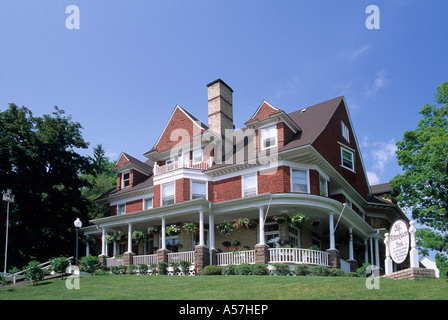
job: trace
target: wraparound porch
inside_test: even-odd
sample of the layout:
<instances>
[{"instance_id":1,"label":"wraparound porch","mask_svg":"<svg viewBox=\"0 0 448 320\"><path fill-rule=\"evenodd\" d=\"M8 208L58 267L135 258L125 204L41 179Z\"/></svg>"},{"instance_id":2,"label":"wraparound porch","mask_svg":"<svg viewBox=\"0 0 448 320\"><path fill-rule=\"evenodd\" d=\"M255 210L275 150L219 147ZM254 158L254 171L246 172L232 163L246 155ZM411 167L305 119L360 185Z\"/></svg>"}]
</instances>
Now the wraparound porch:
<instances>
[{"instance_id":1,"label":"wraparound porch","mask_svg":"<svg viewBox=\"0 0 448 320\"><path fill-rule=\"evenodd\" d=\"M159 232L153 236L152 243L136 246L130 237L121 247L127 247L127 251L123 253L123 264L129 264L190 261L199 269L208 264L220 265L246 263L280 263L322 265L341 268L341 259L352 261L379 261L378 245L374 249L371 244L368 252L369 240L378 243L378 238L372 238L379 233L370 227L357 213L333 199L314 195L289 193L287 194L267 194L219 203L211 203L204 199L197 199L186 202L124 215L92 220L96 227L90 227L84 233L92 235L101 231L102 245L101 256L105 258L115 253L115 249L108 248L105 239L108 234L119 232L127 232L130 236L134 230L145 230L150 226L159 226ZM250 219L258 223L254 230L235 230L228 235L220 234L217 227L222 222L243 217ZM167 227L183 221L196 222L198 229L196 234L179 234L177 240L163 232ZM308 223L297 232L287 223L280 224L271 218L280 216L288 218L298 211L303 212L309 219ZM229 252L229 247L237 246L237 241L248 250L235 253ZM362 253L356 248L354 238L366 245ZM290 248L281 247L281 241L298 241ZM311 225L311 221L320 221L317 226ZM113 259L108 259L105 264L113 263Z\"/></svg>"}]
</instances>

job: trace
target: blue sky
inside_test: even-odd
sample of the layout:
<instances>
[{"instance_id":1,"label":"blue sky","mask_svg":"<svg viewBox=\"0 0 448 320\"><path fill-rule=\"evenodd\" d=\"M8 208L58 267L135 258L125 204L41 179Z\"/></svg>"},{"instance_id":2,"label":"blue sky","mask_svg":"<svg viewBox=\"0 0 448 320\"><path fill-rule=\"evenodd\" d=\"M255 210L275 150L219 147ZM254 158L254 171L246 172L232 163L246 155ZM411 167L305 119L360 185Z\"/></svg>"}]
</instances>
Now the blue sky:
<instances>
[{"instance_id":1,"label":"blue sky","mask_svg":"<svg viewBox=\"0 0 448 320\"><path fill-rule=\"evenodd\" d=\"M220 77L234 89L234 117L236 127L242 127L264 99L287 113L342 95L346 98L371 184L387 182L400 171L394 156L395 142L403 137L404 131L414 129L419 118L418 110L426 103L434 103L434 92L440 83L448 80L447 40L448 34L446 15L448 4L447 0L339 0L246 0L208 1L140 0L126 1L42 0L38 1L2 0L0 4L0 110L5 110L9 102L27 106L36 115L51 113L55 104L82 124L84 138L91 146L87 153L91 154L93 147L101 142L113 161L122 150L144 161L143 154L153 146L177 103L207 124L207 83ZM365 27L367 5L376 4L380 10L380 30L370 30ZM65 11L68 5L78 5L80 12L80 30L67 30L65 23L68 15Z\"/></svg>"}]
</instances>

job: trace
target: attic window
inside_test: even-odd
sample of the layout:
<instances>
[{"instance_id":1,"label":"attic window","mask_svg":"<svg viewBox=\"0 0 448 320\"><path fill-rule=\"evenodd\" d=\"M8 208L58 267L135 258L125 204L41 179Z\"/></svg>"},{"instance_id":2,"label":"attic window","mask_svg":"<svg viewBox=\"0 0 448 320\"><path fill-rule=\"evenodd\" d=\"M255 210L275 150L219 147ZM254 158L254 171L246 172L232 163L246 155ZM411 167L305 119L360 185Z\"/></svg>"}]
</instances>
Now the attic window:
<instances>
[{"instance_id":1,"label":"attic window","mask_svg":"<svg viewBox=\"0 0 448 320\"><path fill-rule=\"evenodd\" d=\"M342 122L341 121L342 127L342 136L347 140L345 141L350 142L349 139L349 130L347 126Z\"/></svg>"},{"instance_id":2,"label":"attic window","mask_svg":"<svg viewBox=\"0 0 448 320\"><path fill-rule=\"evenodd\" d=\"M262 150L275 147L277 146L277 125L273 125L268 127L261 129L261 142Z\"/></svg>"}]
</instances>

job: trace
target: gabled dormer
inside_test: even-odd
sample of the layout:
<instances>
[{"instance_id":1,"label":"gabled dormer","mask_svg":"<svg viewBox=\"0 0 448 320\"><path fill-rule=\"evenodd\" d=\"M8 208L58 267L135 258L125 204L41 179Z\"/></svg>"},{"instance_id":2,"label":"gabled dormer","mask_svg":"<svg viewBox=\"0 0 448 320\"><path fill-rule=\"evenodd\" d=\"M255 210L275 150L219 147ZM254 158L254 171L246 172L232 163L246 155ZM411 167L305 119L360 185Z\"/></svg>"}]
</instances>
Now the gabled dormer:
<instances>
[{"instance_id":1,"label":"gabled dormer","mask_svg":"<svg viewBox=\"0 0 448 320\"><path fill-rule=\"evenodd\" d=\"M117 184L116 189L121 190L127 188L132 188L132 187L148 178L152 173L152 167L146 163L143 162L123 152L122 152L113 169L117 174Z\"/></svg>"},{"instance_id":2,"label":"gabled dormer","mask_svg":"<svg viewBox=\"0 0 448 320\"><path fill-rule=\"evenodd\" d=\"M263 101L249 120L244 124L249 128L255 130L256 140L256 148L259 153L272 148L283 148L295 134L301 131L300 127L282 110L277 108L265 101Z\"/></svg>"}]
</instances>

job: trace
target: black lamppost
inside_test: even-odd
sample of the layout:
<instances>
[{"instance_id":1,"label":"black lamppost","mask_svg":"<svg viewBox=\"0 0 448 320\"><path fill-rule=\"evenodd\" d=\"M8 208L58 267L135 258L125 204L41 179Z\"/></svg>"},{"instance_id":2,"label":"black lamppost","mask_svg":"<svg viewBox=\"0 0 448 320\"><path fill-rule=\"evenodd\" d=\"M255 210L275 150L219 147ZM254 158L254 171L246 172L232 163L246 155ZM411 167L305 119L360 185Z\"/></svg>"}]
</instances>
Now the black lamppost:
<instances>
[{"instance_id":1,"label":"black lamppost","mask_svg":"<svg viewBox=\"0 0 448 320\"><path fill-rule=\"evenodd\" d=\"M74 223L76 230L76 267L78 264L78 244L79 232L79 228L83 227L82 226L82 223L79 218L77 218Z\"/></svg>"},{"instance_id":2,"label":"black lamppost","mask_svg":"<svg viewBox=\"0 0 448 320\"><path fill-rule=\"evenodd\" d=\"M9 204L14 202L15 201L15 197L12 193L12 189L7 189L7 191L5 192L1 192L4 194L3 195L2 199L7 202L7 210L6 229L6 233L5 252L4 271L4 274L6 274L7 266L7 258L8 240L8 236L9 216Z\"/></svg>"}]
</instances>

